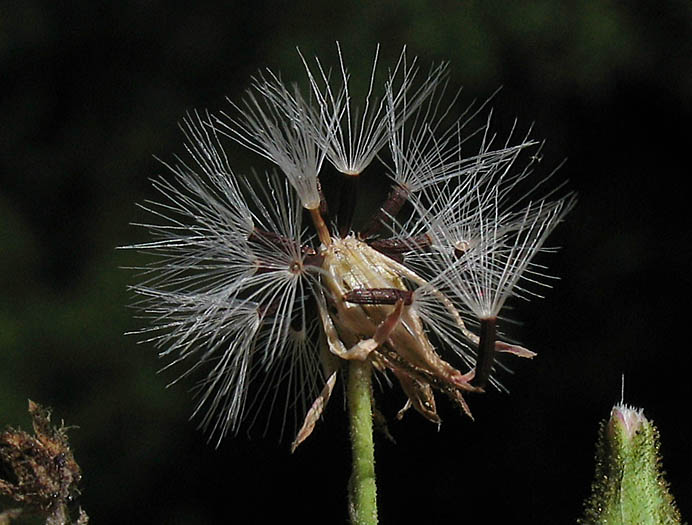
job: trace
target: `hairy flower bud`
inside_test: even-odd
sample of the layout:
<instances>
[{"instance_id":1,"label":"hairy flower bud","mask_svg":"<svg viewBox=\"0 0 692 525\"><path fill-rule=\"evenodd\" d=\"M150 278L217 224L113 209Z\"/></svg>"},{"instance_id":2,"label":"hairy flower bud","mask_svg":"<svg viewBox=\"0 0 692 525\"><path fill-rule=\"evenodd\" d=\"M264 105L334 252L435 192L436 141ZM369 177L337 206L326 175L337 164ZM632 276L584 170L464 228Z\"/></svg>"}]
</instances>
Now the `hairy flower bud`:
<instances>
[{"instance_id":1,"label":"hairy flower bud","mask_svg":"<svg viewBox=\"0 0 692 525\"><path fill-rule=\"evenodd\" d=\"M601 424L597 445L596 460L596 473L591 495L586 503L584 516L580 521L580 525L680 525L681 519L673 498L663 477L659 452L659 434L652 422L645 417L642 410L619 404L613 407L609 420Z\"/></svg>"}]
</instances>

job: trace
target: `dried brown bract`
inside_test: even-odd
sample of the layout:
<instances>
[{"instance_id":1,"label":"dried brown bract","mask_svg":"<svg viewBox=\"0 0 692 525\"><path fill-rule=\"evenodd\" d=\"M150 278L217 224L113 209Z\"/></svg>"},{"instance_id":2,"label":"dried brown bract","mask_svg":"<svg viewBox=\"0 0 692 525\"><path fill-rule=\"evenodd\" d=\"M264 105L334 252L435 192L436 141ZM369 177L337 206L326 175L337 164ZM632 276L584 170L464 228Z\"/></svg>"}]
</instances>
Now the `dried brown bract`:
<instances>
[{"instance_id":1,"label":"dried brown bract","mask_svg":"<svg viewBox=\"0 0 692 525\"><path fill-rule=\"evenodd\" d=\"M23 505L24 511L45 515L47 525L71 524L68 507L79 496L78 484L81 479L81 471L69 446L66 427L61 423L60 427L53 427L50 422L50 411L29 399L29 412L32 418L34 435L8 427L0 436L0 495L6 496ZM85 513L79 508L79 514L74 523L86 524L88 519Z\"/></svg>"}]
</instances>

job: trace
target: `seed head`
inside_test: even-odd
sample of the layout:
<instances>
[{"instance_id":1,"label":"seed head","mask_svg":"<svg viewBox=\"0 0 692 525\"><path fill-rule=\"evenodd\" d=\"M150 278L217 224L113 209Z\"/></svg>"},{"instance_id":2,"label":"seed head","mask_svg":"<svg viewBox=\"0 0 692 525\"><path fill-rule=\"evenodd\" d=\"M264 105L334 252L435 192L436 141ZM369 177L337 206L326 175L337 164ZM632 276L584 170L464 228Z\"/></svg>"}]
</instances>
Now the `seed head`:
<instances>
[{"instance_id":1,"label":"seed head","mask_svg":"<svg viewBox=\"0 0 692 525\"><path fill-rule=\"evenodd\" d=\"M334 79L318 58L311 67L301 54L310 88L309 96L268 70L255 77L242 102L218 116L194 112L182 121L187 157L164 163L170 174L153 180L161 200L140 206L155 218L144 226L152 232L152 241L128 246L151 254L154 261L140 268L143 280L131 288L140 298L139 307L152 324L136 333L157 346L171 368L183 367L177 378L196 377L197 416L217 443L244 422L258 423L261 403L279 409L282 428L291 422L299 429L293 448L309 436L328 402L343 363L349 359L369 360L378 373L394 376L408 399L398 418L410 406L435 424L441 421L433 393L443 393L470 416L465 394L482 391L486 380L499 387L493 368L495 350L530 358L535 354L522 347L496 340L495 321L508 298L537 296L530 285L546 283L543 267L533 261L549 234L574 204L573 196L557 198L554 190L540 194L549 177L530 184L533 163L520 167L525 152L541 146L527 135L515 142L514 131L502 142L490 130L490 117L477 127L472 123L484 106L469 108L449 126L443 123L454 113L454 106L440 103L446 89L447 64L433 66L426 77L420 76L416 59L408 61L405 47L377 93L378 47L365 97L360 106L352 100L347 69L338 43L338 69ZM361 233L351 231L350 217L344 234L335 232L320 191L320 174L325 158L350 180L354 180L371 164L381 162L388 170L394 186L391 195ZM222 141L229 137L271 163L273 171L243 177L233 171ZM480 148L467 156L467 143L470 136L480 137ZM313 224L303 224L304 209L308 209ZM385 222L391 228L390 237L383 233ZM530 192L517 191L529 182ZM389 166L381 158L391 155Z\"/></svg>"}]
</instances>

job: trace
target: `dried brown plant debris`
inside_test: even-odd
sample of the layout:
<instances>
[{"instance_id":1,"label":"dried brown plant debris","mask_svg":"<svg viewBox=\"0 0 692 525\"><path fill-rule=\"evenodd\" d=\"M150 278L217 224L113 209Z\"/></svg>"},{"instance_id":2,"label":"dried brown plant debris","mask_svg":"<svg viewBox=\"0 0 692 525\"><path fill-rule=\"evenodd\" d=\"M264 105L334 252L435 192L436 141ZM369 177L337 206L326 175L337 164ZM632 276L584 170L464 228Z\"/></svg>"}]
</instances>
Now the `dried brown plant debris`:
<instances>
[{"instance_id":1,"label":"dried brown plant debris","mask_svg":"<svg viewBox=\"0 0 692 525\"><path fill-rule=\"evenodd\" d=\"M79 495L78 485L81 479L81 471L70 448L67 436L67 429L62 422L59 427L52 426L50 421L51 411L29 399L29 413L32 418L34 435L9 427L0 434L0 495L5 496L22 505L23 512L45 516L47 525L64 525L72 523L69 510ZM18 515L17 509L10 509L0 514L0 525L7 523ZM80 508L74 521L79 525L88 523L88 517Z\"/></svg>"}]
</instances>

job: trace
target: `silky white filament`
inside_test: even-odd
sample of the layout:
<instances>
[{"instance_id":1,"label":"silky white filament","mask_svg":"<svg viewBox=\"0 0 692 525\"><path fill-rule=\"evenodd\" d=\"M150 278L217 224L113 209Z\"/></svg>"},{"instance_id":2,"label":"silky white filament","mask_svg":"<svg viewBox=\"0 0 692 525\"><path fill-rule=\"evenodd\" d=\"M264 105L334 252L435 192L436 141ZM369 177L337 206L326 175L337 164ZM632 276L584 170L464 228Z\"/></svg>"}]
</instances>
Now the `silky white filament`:
<instances>
[{"instance_id":1,"label":"silky white filament","mask_svg":"<svg viewBox=\"0 0 692 525\"><path fill-rule=\"evenodd\" d=\"M340 70L337 81L333 82L319 60L315 59L317 71L315 76L304 57L303 61L321 115L329 121L336 123L333 133L323 137L327 145L327 156L337 170L348 175L357 175L363 172L389 140L388 129L399 127L435 90L446 74L446 63L431 70L427 79L414 89L414 83L418 70L415 57L409 65L406 58L406 47L402 49L398 62L390 72L385 88L386 96L374 96L379 49L376 50L366 96L362 108L354 103L350 91L350 76L345 66L340 45L337 43ZM392 109L387 111L387 99Z\"/></svg>"},{"instance_id":2,"label":"silky white filament","mask_svg":"<svg viewBox=\"0 0 692 525\"><path fill-rule=\"evenodd\" d=\"M334 123L322 120L305 100L296 86L289 90L276 75L267 69L267 77L260 76L255 79L241 106L231 102L239 116L234 116L224 112L218 122L224 133L249 149L275 163L283 172L298 194L305 208L312 209L319 207L320 199L318 184L318 176L325 156L327 144L332 134Z\"/></svg>"}]
</instances>

